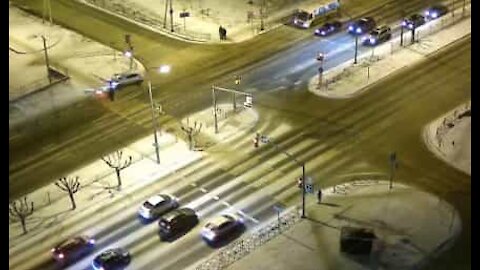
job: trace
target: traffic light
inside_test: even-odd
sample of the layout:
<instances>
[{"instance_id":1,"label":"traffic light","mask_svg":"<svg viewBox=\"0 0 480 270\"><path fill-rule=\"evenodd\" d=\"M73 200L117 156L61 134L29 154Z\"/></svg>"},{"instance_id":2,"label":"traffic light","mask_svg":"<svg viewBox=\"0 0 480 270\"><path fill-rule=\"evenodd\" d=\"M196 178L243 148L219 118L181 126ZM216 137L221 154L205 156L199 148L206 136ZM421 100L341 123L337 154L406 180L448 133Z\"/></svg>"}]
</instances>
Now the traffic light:
<instances>
[{"instance_id":1,"label":"traffic light","mask_svg":"<svg viewBox=\"0 0 480 270\"><path fill-rule=\"evenodd\" d=\"M260 140L261 135L259 134L261 133L256 133L256 135L254 139L253 140L255 149L256 148L258 148Z\"/></svg>"}]
</instances>

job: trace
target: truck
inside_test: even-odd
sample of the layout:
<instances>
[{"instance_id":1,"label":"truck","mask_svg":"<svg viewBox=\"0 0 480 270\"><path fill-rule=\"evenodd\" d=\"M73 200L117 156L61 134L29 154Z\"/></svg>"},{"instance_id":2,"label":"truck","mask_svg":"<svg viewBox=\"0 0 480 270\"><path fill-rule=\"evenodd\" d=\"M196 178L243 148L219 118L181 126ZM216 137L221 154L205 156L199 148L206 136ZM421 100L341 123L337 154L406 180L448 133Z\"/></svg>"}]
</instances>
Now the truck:
<instances>
[{"instance_id":1,"label":"truck","mask_svg":"<svg viewBox=\"0 0 480 270\"><path fill-rule=\"evenodd\" d=\"M340 4L340 0L325 0L321 1L311 2L302 6L295 11L292 17L292 24L297 27L305 29L309 28L312 26L316 25L326 18L331 15L337 15L339 10Z\"/></svg>"}]
</instances>

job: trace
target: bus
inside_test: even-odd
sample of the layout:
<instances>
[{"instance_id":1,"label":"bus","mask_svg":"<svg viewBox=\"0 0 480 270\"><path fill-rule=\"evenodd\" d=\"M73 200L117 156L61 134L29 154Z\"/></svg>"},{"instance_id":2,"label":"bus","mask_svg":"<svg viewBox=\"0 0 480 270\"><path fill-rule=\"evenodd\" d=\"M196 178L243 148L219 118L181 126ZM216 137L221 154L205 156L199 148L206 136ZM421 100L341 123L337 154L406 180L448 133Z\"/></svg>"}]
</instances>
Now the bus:
<instances>
[{"instance_id":1,"label":"bus","mask_svg":"<svg viewBox=\"0 0 480 270\"><path fill-rule=\"evenodd\" d=\"M300 28L309 28L314 25L318 24L319 21L329 15L335 14L338 12L340 5L340 0L329 0L325 1L321 1L317 4L310 4L302 8L297 9L292 18L292 24Z\"/></svg>"}]
</instances>

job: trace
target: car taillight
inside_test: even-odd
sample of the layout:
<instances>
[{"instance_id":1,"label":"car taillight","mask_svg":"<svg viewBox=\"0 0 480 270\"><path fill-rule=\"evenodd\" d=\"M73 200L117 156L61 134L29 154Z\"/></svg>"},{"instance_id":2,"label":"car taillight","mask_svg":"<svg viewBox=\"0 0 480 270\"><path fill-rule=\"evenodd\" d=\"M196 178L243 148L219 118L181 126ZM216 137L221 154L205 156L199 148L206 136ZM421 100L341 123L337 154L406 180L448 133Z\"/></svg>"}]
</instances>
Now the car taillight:
<instances>
[{"instance_id":1,"label":"car taillight","mask_svg":"<svg viewBox=\"0 0 480 270\"><path fill-rule=\"evenodd\" d=\"M63 259L64 258L64 254L62 253L61 253L57 256L61 259Z\"/></svg>"}]
</instances>

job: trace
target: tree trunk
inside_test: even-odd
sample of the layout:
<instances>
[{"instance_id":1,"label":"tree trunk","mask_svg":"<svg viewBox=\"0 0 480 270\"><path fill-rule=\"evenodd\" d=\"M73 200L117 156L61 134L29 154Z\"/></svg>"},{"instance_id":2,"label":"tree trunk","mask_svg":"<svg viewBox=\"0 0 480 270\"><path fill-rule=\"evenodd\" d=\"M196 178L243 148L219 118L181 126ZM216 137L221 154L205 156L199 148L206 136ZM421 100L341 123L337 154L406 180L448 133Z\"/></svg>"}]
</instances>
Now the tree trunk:
<instances>
[{"instance_id":1,"label":"tree trunk","mask_svg":"<svg viewBox=\"0 0 480 270\"><path fill-rule=\"evenodd\" d=\"M75 210L76 208L76 204L74 199L74 195L73 192L69 192L69 196L71 201L72 206L72 210Z\"/></svg>"},{"instance_id":2,"label":"tree trunk","mask_svg":"<svg viewBox=\"0 0 480 270\"><path fill-rule=\"evenodd\" d=\"M20 217L20 220L23 231L23 234L27 234L26 224L25 221L26 217Z\"/></svg>"},{"instance_id":3,"label":"tree trunk","mask_svg":"<svg viewBox=\"0 0 480 270\"><path fill-rule=\"evenodd\" d=\"M119 191L121 188L122 182L121 184L120 169L116 169L117 181L118 181L118 185L117 187Z\"/></svg>"},{"instance_id":4,"label":"tree trunk","mask_svg":"<svg viewBox=\"0 0 480 270\"><path fill-rule=\"evenodd\" d=\"M191 133L190 133L188 137L189 139L189 150L192 150L193 148L193 142L192 144L193 140L193 137Z\"/></svg>"}]
</instances>

